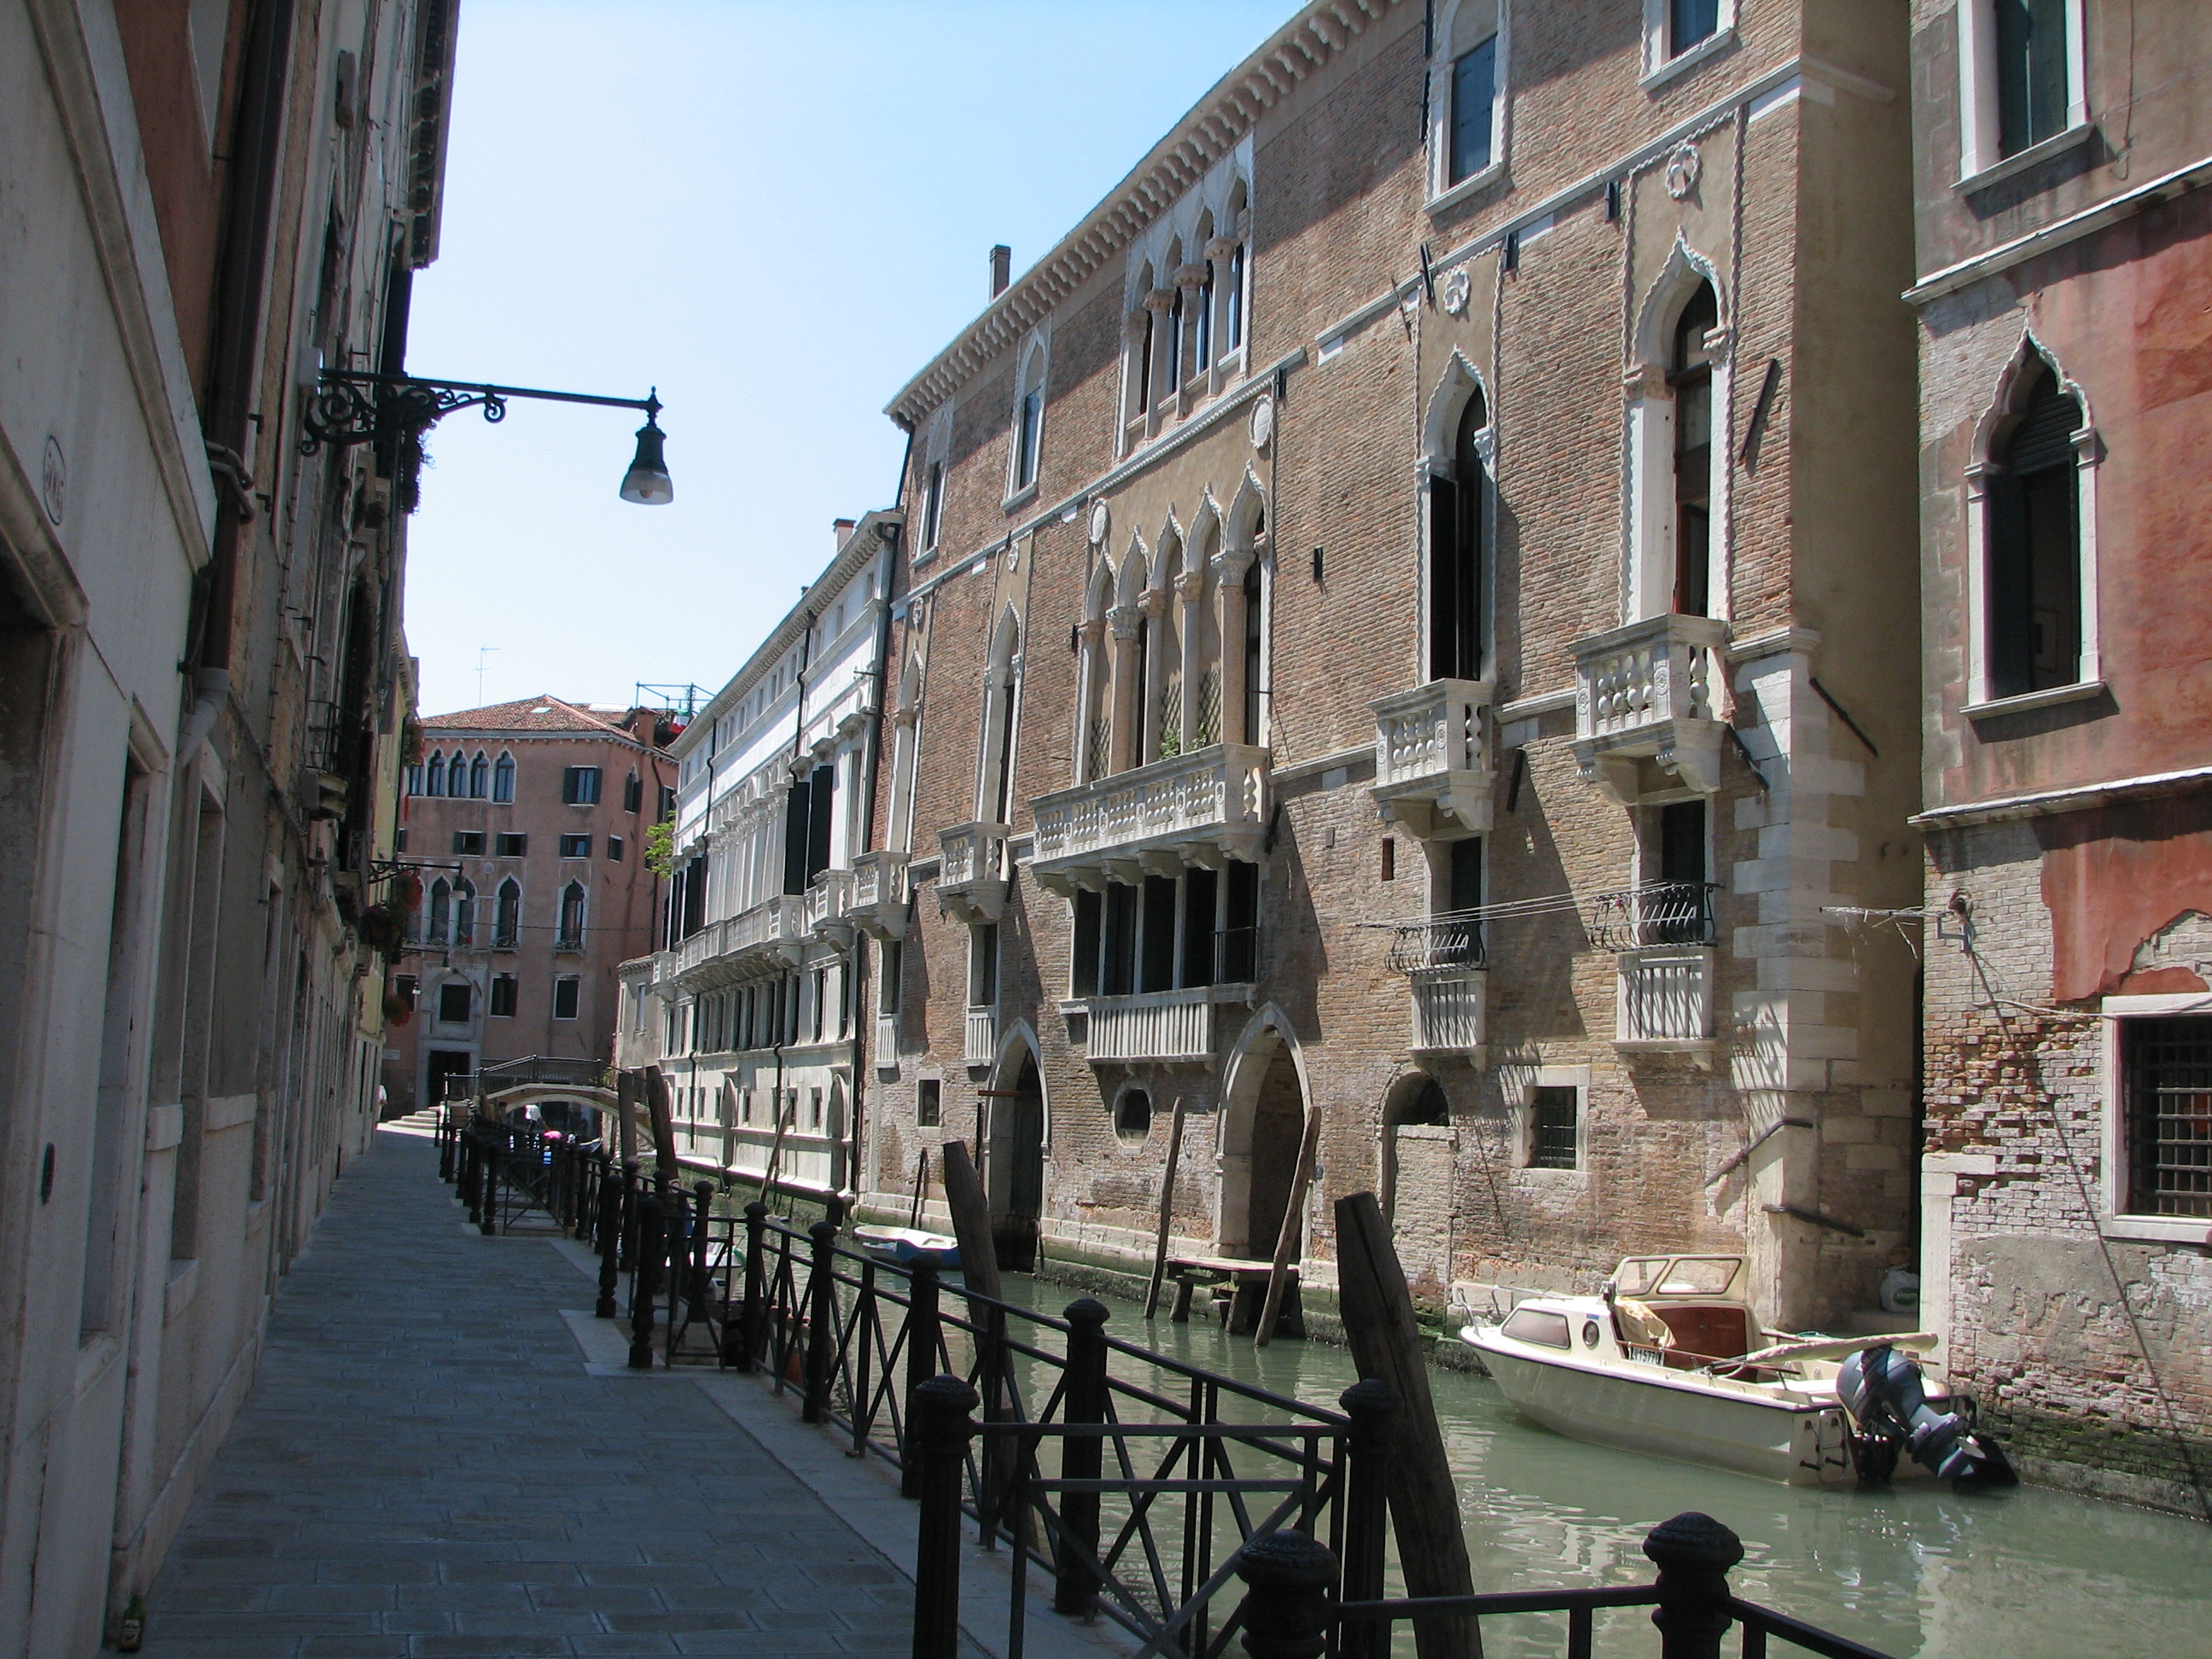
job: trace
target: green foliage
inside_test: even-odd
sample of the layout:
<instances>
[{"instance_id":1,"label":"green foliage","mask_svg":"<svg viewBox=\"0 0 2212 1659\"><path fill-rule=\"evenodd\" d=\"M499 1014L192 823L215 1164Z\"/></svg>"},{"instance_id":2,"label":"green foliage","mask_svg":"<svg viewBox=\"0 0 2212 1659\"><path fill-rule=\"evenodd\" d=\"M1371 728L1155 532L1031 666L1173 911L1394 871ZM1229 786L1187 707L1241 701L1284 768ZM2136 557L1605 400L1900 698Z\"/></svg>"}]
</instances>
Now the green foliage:
<instances>
[{"instance_id":1,"label":"green foliage","mask_svg":"<svg viewBox=\"0 0 2212 1659\"><path fill-rule=\"evenodd\" d=\"M672 821L664 820L648 827L643 839L643 855L646 866L657 877L666 880L672 872L674 856L674 825Z\"/></svg>"}]
</instances>

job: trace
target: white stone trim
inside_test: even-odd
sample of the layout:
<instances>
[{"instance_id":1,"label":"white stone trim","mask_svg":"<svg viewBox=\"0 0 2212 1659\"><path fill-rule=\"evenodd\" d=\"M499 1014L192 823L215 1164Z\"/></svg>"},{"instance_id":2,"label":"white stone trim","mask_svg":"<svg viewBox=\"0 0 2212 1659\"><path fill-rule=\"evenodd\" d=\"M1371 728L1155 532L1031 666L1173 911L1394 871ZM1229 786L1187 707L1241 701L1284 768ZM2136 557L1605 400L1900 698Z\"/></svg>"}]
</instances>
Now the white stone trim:
<instances>
[{"instance_id":1,"label":"white stone trim","mask_svg":"<svg viewBox=\"0 0 2212 1659\"><path fill-rule=\"evenodd\" d=\"M1677 53L1672 48L1668 0L1644 0L1643 60L1638 85L1652 94L1676 76L1728 50L1736 43L1737 0L1721 0L1716 29L1705 40Z\"/></svg>"},{"instance_id":2,"label":"white stone trim","mask_svg":"<svg viewBox=\"0 0 2212 1659\"><path fill-rule=\"evenodd\" d=\"M1975 173L1962 177L1953 185L1954 192L1963 197L1989 187L2083 145L2095 131L2094 125L2085 121L2017 152Z\"/></svg>"},{"instance_id":3,"label":"white stone trim","mask_svg":"<svg viewBox=\"0 0 2212 1659\"><path fill-rule=\"evenodd\" d=\"M1507 1150L1510 1171L1517 1177L1564 1177L1583 1175L1588 1171L1588 1119L1592 1071L1589 1065L1509 1065L1498 1067L1500 1088L1509 1112ZM1532 1169L1528 1162L1533 1150L1534 1094L1540 1087L1571 1087L1576 1091L1576 1160L1572 1170Z\"/></svg>"},{"instance_id":4,"label":"white stone trim","mask_svg":"<svg viewBox=\"0 0 2212 1659\"><path fill-rule=\"evenodd\" d=\"M1982 824L2084 810L2122 801L2190 793L2212 786L2212 767L2199 767L2069 788L1933 808L1912 817L1908 822L1917 826L1948 828Z\"/></svg>"},{"instance_id":5,"label":"white stone trim","mask_svg":"<svg viewBox=\"0 0 2212 1659\"><path fill-rule=\"evenodd\" d=\"M2002 156L1994 0L1957 0L1959 84L1960 187L1964 191L1996 180L2006 163L2018 159ZM2082 0L2066 0L2069 130L2086 129L2089 121L2086 67L2086 33ZM2033 166L2032 161L2020 161L2020 166Z\"/></svg>"},{"instance_id":6,"label":"white stone trim","mask_svg":"<svg viewBox=\"0 0 2212 1659\"><path fill-rule=\"evenodd\" d=\"M2204 1245L2212 1243L2212 1222L2200 1218L2174 1218L2131 1214L2121 1209L2125 1157L2125 1110L2118 1026L2124 1019L2188 1013L2212 1013L2212 992L2104 996L2099 1008L2102 1052L2098 1058L2100 1091L2100 1158L2096 1191L2098 1230L2107 1237Z\"/></svg>"},{"instance_id":7,"label":"white stone trim","mask_svg":"<svg viewBox=\"0 0 2212 1659\"><path fill-rule=\"evenodd\" d=\"M1429 78L1429 197L1426 210L1431 215L1441 214L1506 175L1510 136L1511 8L1501 0L1447 0L1436 16ZM1453 68L1458 58L1493 38L1497 43L1493 61L1490 162L1462 180L1449 179L1450 140L1455 114L1452 95ZM1493 25L1487 34L1481 32L1485 21Z\"/></svg>"}]
</instances>

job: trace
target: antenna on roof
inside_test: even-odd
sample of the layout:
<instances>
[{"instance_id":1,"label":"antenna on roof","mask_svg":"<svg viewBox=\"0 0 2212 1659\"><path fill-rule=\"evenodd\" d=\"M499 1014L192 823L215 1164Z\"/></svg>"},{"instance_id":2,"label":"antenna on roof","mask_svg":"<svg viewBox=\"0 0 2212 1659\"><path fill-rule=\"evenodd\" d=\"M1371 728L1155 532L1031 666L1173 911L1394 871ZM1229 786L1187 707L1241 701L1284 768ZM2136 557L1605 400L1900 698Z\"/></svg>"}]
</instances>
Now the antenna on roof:
<instances>
[{"instance_id":1,"label":"antenna on roof","mask_svg":"<svg viewBox=\"0 0 2212 1659\"><path fill-rule=\"evenodd\" d=\"M637 682L633 684L636 706L658 708L688 723L708 695L703 688L691 683L662 684Z\"/></svg>"},{"instance_id":2,"label":"antenna on roof","mask_svg":"<svg viewBox=\"0 0 2212 1659\"><path fill-rule=\"evenodd\" d=\"M483 707L484 690L484 680L486 671L486 656L500 648L488 646L479 646L479 662L476 672L478 681L477 706Z\"/></svg>"}]
</instances>

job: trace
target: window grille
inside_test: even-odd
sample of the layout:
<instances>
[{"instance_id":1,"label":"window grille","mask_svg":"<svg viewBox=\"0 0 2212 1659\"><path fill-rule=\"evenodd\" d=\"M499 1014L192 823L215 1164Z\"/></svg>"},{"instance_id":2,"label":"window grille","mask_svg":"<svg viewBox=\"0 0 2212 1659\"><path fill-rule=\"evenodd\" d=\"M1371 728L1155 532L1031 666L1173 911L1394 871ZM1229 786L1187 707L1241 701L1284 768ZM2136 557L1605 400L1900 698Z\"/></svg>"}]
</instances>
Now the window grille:
<instances>
[{"instance_id":1,"label":"window grille","mask_svg":"<svg viewBox=\"0 0 2212 1659\"><path fill-rule=\"evenodd\" d=\"M2127 1210L2135 1214L2203 1218L2212 1218L2212 1016L2133 1019L2122 1024L2128 1187Z\"/></svg>"},{"instance_id":2,"label":"window grille","mask_svg":"<svg viewBox=\"0 0 2212 1659\"><path fill-rule=\"evenodd\" d=\"M1535 1088L1531 1103L1529 1168L1571 1170L1577 1168L1577 1090L1571 1085L1545 1085Z\"/></svg>"}]
</instances>

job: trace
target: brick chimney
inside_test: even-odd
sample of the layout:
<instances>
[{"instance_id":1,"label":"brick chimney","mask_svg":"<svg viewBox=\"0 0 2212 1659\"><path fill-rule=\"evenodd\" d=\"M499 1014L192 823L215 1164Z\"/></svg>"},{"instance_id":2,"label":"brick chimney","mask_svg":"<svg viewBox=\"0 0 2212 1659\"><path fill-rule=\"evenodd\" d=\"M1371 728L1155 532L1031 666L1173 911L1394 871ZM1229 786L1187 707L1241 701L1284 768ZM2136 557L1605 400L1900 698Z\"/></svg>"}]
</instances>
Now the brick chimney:
<instances>
[{"instance_id":1,"label":"brick chimney","mask_svg":"<svg viewBox=\"0 0 2212 1659\"><path fill-rule=\"evenodd\" d=\"M1003 245L994 245L990 251L991 297L995 300L1009 285L1011 278L1011 246Z\"/></svg>"},{"instance_id":2,"label":"brick chimney","mask_svg":"<svg viewBox=\"0 0 2212 1659\"><path fill-rule=\"evenodd\" d=\"M855 527L856 520L846 518L839 518L833 520L833 553L841 550L851 536Z\"/></svg>"}]
</instances>

